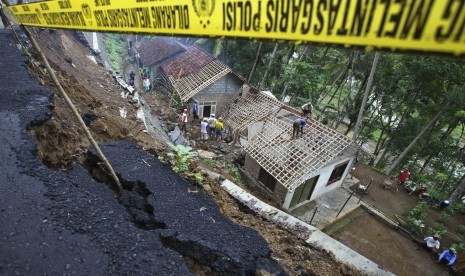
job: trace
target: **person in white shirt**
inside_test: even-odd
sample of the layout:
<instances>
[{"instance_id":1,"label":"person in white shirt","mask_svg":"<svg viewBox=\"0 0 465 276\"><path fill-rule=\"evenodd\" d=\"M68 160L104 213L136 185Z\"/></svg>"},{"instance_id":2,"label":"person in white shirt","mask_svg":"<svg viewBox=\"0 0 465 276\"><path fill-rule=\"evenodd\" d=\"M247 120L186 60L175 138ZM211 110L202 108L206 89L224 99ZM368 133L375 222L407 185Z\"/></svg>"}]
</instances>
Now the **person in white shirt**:
<instances>
[{"instance_id":1,"label":"person in white shirt","mask_svg":"<svg viewBox=\"0 0 465 276\"><path fill-rule=\"evenodd\" d=\"M183 114L182 112L181 121L182 121L181 132L187 132L188 115L188 110L186 109L185 108Z\"/></svg>"},{"instance_id":2,"label":"person in white shirt","mask_svg":"<svg viewBox=\"0 0 465 276\"><path fill-rule=\"evenodd\" d=\"M208 134L207 130L208 122L208 118L203 118L203 121L201 123L201 137L202 143L205 143L208 139Z\"/></svg>"},{"instance_id":3,"label":"person in white shirt","mask_svg":"<svg viewBox=\"0 0 465 276\"><path fill-rule=\"evenodd\" d=\"M439 237L436 233L434 236L426 237L423 244L425 248L426 248L433 253L437 253L440 247Z\"/></svg>"}]
</instances>

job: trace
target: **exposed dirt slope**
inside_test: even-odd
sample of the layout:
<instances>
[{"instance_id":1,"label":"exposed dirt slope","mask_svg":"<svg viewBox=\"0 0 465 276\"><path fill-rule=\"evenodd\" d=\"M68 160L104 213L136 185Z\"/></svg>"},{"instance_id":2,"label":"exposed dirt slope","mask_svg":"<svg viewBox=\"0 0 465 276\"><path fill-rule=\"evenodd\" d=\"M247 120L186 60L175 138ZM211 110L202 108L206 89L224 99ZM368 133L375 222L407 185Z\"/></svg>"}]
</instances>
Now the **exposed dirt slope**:
<instances>
[{"instance_id":1,"label":"exposed dirt slope","mask_svg":"<svg viewBox=\"0 0 465 276\"><path fill-rule=\"evenodd\" d=\"M136 142L151 152L162 153L165 146L145 131L142 122L137 120L135 116L137 106L129 103L120 97L120 90L111 77L104 69L87 58L91 52L76 40L71 32L62 31L36 30L43 50L58 72L63 86L82 114L87 112L92 119L94 114L99 118L90 124L94 137L99 141L118 140L123 139ZM336 261L328 253L310 248L301 241L286 231L252 214L236 202L217 185L211 184L208 190L223 212L237 223L254 229L266 239L273 251L272 256L290 275L359 275L360 273ZM55 93L55 106L52 118L42 126L32 130L37 137L40 149L38 155L41 160L48 165L55 168L61 168L65 167L75 160L79 161L81 154L87 149L88 144L76 121L62 99ZM153 98L149 94L142 95L153 108L164 107L163 113L168 113L167 117L175 118L173 110L168 110L166 102L158 102L163 97ZM53 84L48 76L44 76L41 72L35 70L40 82L53 90ZM198 274L210 274L209 269L193 266ZM126 119L121 118L119 108L125 108L128 115ZM158 110L153 111L159 114Z\"/></svg>"}]
</instances>

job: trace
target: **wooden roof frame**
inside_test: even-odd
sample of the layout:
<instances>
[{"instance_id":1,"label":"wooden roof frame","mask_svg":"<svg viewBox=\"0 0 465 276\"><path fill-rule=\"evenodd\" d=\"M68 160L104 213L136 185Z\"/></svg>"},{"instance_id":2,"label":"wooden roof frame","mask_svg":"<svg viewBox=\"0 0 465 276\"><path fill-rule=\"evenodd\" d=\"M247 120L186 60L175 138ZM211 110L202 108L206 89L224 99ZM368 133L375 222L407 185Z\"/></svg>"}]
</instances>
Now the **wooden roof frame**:
<instances>
[{"instance_id":1,"label":"wooden roof frame","mask_svg":"<svg viewBox=\"0 0 465 276\"><path fill-rule=\"evenodd\" d=\"M240 132L255 123L260 122L264 125L258 134L245 142L244 149L258 164L290 191L294 189L310 177L326 164L344 151L352 142L345 136L313 119L309 119L307 124L304 128L304 134L296 139L292 139L292 124L295 119L301 117L300 113L276 99L261 92L251 92L242 90L233 99L224 123L232 128L234 132Z\"/></svg>"}]
</instances>

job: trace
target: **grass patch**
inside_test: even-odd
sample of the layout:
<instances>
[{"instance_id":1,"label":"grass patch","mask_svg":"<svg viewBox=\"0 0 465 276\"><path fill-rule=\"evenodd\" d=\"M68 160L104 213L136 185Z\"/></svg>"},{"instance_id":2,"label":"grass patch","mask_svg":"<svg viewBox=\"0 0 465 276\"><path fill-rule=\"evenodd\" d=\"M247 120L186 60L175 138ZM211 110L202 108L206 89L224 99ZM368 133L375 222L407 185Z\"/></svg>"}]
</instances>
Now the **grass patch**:
<instances>
[{"instance_id":1,"label":"grass patch","mask_svg":"<svg viewBox=\"0 0 465 276\"><path fill-rule=\"evenodd\" d=\"M107 50L109 59L110 65L113 71L117 72L121 72L122 66L122 59L123 53L126 47L125 35L115 34L105 34L104 37L104 42L106 50Z\"/></svg>"}]
</instances>

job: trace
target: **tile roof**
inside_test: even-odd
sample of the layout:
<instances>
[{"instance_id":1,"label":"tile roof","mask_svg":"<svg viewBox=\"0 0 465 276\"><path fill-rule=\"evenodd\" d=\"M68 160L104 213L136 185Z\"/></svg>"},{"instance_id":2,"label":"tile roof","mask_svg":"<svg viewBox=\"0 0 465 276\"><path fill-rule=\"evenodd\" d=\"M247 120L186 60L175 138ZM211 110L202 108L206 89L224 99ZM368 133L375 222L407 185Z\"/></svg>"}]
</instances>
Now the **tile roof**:
<instances>
[{"instance_id":1,"label":"tile roof","mask_svg":"<svg viewBox=\"0 0 465 276\"><path fill-rule=\"evenodd\" d=\"M148 41L143 41L138 49L139 54L144 66L150 66L154 64L162 61L168 58L176 55L185 51L186 51L185 47L180 43L173 39L166 37L158 37Z\"/></svg>"},{"instance_id":2,"label":"tile roof","mask_svg":"<svg viewBox=\"0 0 465 276\"><path fill-rule=\"evenodd\" d=\"M187 49L187 51L177 57L173 60L168 63L161 66L168 76L171 76L177 79L190 74L195 73L199 71L204 67L214 60L216 59L204 51L194 46L192 46Z\"/></svg>"}]
</instances>

